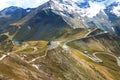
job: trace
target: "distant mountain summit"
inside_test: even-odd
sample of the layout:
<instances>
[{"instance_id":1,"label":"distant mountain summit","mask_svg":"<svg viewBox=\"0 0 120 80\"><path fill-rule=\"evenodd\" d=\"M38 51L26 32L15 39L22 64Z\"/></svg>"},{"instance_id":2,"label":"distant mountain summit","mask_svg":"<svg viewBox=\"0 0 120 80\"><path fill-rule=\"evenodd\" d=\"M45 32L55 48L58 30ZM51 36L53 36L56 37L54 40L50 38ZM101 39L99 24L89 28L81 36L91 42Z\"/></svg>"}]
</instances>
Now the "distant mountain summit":
<instances>
[{"instance_id":1,"label":"distant mountain summit","mask_svg":"<svg viewBox=\"0 0 120 80\"><path fill-rule=\"evenodd\" d=\"M17 12L21 12L25 15L28 9L29 11L29 12L33 10L33 8L30 8L24 9L20 7L12 6L9 7L4 9L0 11L0 14L11 14ZM21 13L21 15L22 15L22 14Z\"/></svg>"},{"instance_id":2,"label":"distant mountain summit","mask_svg":"<svg viewBox=\"0 0 120 80\"><path fill-rule=\"evenodd\" d=\"M0 33L4 32L9 28L7 26L12 23L17 21L21 19L31 12L31 11L35 9L27 8L29 9L25 9L18 7L12 6L7 8L6 8L0 11Z\"/></svg>"}]
</instances>

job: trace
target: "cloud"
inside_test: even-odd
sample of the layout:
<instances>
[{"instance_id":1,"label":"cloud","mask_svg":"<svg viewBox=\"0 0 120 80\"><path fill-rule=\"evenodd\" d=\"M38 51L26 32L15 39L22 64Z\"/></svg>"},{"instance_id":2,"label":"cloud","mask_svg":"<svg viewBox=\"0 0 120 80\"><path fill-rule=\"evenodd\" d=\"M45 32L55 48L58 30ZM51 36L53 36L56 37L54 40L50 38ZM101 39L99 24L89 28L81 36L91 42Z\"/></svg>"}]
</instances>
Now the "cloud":
<instances>
[{"instance_id":1,"label":"cloud","mask_svg":"<svg viewBox=\"0 0 120 80\"><path fill-rule=\"evenodd\" d=\"M1 10L7 7L12 6L16 6L24 8L31 8L36 7L48 1L49 0L0 0L0 10Z\"/></svg>"}]
</instances>

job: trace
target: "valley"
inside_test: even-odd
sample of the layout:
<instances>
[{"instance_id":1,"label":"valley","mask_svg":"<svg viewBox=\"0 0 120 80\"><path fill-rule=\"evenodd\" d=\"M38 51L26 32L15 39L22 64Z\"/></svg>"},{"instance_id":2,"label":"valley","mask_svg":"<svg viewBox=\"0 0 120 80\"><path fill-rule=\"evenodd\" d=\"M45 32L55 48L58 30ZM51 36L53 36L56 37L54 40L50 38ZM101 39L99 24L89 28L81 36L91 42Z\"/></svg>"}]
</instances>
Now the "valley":
<instances>
[{"instance_id":1,"label":"valley","mask_svg":"<svg viewBox=\"0 0 120 80\"><path fill-rule=\"evenodd\" d=\"M115 61L114 64L119 69L120 67L119 62L119 58L115 55L111 53L105 52L98 52L90 53L87 51L83 51L83 52L77 48L71 46L72 43L78 41L76 40L88 39L95 36L99 35L106 34L106 31L105 33L103 32L99 34L99 32L97 35L93 35L91 36L90 34L94 33L98 30L96 29L97 28L93 29L82 36L78 38L77 36L76 39L67 39L56 41L58 40L48 42L44 41L34 41L24 42L20 45L22 46L16 46L16 44L13 48L13 51L6 53L5 51L4 54L0 54L2 55L0 58L0 62L2 62L4 61L9 58L9 57L14 58L13 56L17 56L20 60L19 61L21 60L25 62L25 64L28 64L33 68L39 71L40 69L42 70L46 73L43 77L47 76L46 78L47 80L57 80L61 79L66 80L78 78L79 79L83 79L87 80L88 78L93 79L97 78L93 76L84 77L80 76L78 77L74 77L78 75L78 74L82 74L81 75L83 74L77 71L80 71L85 72L81 70L78 70L80 66L79 64L81 64L95 66L97 67L98 72L100 72L101 75L99 76L100 80L105 80L114 79L114 78L119 80L119 77L115 77L111 76L115 73L113 70L113 74L111 71L107 70L99 71L99 67L103 69L104 69L103 65L104 63L106 68L107 67L106 65L107 63L103 61L106 60L98 56L107 55L105 56L110 55L108 59L112 57L113 57L113 60ZM76 69L75 72L74 72L74 68L72 72L77 73L73 76L72 75L72 74L67 77L64 77L68 75L66 74L65 73L63 78L61 71L64 73L64 68L65 70L66 68L70 75L71 72L72 71L67 68L68 64L68 63L71 64L71 67L73 67ZM45 70L48 69L52 69L52 71L56 70L54 71L58 71L58 73L54 72L48 71L46 72ZM7 71L4 73L8 76L12 77L12 75L10 75L6 74ZM86 75L87 76L89 72L85 73L84 72L84 76ZM26 80L25 78L18 78L16 79L21 79ZM95 70L96 75L98 76L98 74ZM109 72L109 75L104 74L104 72L108 74ZM28 74L29 73L25 73L26 77ZM69 61L69 59L73 59L70 62ZM34 78L34 80L36 80L39 78ZM64 59L61 61L62 57ZM48 62L48 58L50 58L49 60ZM18 63L17 61L17 65L19 65ZM63 64L65 65L67 66L63 66ZM94 73L94 70L91 68L93 71ZM47 77L49 77L49 79L47 79ZM115 60L114 59L117 59L117 61ZM22 65L23 63L19 64ZM80 68L83 69L84 71L84 68ZM104 77L102 76L103 74L104 76ZM63 62L66 61L65 63ZM58 64L59 66L56 65ZM111 66L110 69L112 66L111 64ZM15 74L18 75L20 74ZM75 63L74 61L75 59ZM80 63L79 61L80 59ZM0 63L2 64L4 63ZM54 63L54 67L53 65ZM69 66L70 68L70 64ZM81 62L82 61L84 62ZM56 69L57 67L57 70ZM50 75L51 74L53 75ZM57 77L54 77L55 76ZM57 78L58 77L60 78Z\"/></svg>"},{"instance_id":2,"label":"valley","mask_svg":"<svg viewBox=\"0 0 120 80\"><path fill-rule=\"evenodd\" d=\"M120 26L119 22L120 20L119 11L120 1L118 0L113 1L105 0L82 0L84 1L76 0L49 0L35 8L24 8L13 6L6 8L0 11L0 80L120 80Z\"/></svg>"}]
</instances>

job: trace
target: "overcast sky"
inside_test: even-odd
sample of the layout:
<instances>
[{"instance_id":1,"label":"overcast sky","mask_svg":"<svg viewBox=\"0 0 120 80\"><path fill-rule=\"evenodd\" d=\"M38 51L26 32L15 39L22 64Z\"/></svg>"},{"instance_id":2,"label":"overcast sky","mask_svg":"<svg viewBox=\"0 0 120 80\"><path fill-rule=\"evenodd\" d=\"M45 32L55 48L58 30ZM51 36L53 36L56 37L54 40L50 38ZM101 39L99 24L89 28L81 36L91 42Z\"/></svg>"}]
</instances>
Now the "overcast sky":
<instances>
[{"instance_id":1,"label":"overcast sky","mask_svg":"<svg viewBox=\"0 0 120 80\"><path fill-rule=\"evenodd\" d=\"M29 8L40 6L39 5L44 3L45 2L49 0L0 0L0 10L1 10L7 7L12 6L16 6L26 8L30 7Z\"/></svg>"}]
</instances>

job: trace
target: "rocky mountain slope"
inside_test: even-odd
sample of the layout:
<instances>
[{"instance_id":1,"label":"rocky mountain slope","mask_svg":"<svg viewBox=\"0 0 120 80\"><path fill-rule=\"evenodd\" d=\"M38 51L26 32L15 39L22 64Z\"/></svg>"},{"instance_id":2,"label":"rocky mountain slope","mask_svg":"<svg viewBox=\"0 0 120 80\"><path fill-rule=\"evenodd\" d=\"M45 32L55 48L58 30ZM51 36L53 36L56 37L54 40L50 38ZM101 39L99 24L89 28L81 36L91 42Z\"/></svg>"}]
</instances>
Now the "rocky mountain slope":
<instances>
[{"instance_id":1,"label":"rocky mountain slope","mask_svg":"<svg viewBox=\"0 0 120 80\"><path fill-rule=\"evenodd\" d=\"M0 14L1 15L0 20L6 20L7 22L0 24L2 25L1 30L2 34L0 34L0 80L120 80L120 51L119 53L120 45L120 40L119 33L120 35L119 18L119 0L114 1L114 0L108 1L110 0L55 0L51 0L41 5L35 9L25 9L14 7L7 8L1 11Z\"/></svg>"}]
</instances>

